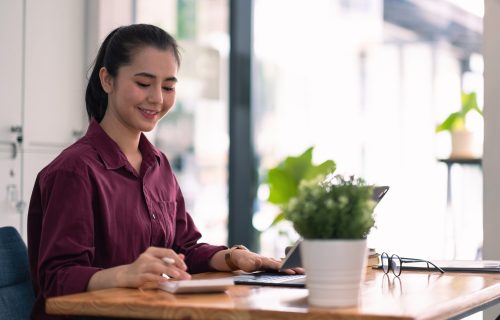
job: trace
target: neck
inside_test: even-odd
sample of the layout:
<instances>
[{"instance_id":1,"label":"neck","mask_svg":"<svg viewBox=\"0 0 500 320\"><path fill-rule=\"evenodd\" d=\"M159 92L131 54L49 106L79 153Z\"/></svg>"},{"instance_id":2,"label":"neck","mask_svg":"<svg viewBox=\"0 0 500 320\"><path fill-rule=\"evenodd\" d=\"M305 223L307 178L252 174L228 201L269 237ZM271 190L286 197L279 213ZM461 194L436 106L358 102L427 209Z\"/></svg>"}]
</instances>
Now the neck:
<instances>
[{"instance_id":1,"label":"neck","mask_svg":"<svg viewBox=\"0 0 500 320\"><path fill-rule=\"evenodd\" d=\"M137 154L140 150L138 149L141 133L140 131L132 130L124 125L118 121L111 121L110 117L105 116L101 122L100 125L105 132L117 143L120 149L127 157Z\"/></svg>"}]
</instances>

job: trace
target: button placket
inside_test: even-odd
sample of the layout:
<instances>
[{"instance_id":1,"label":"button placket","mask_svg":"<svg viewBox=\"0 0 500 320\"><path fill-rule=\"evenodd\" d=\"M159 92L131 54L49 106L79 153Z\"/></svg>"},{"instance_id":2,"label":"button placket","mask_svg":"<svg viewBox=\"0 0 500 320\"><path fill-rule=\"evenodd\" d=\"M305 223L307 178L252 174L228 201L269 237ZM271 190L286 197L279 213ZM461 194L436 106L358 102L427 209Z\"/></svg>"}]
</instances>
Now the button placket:
<instances>
[{"instance_id":1,"label":"button placket","mask_svg":"<svg viewBox=\"0 0 500 320\"><path fill-rule=\"evenodd\" d=\"M148 197L148 193L146 190L146 188L144 182L142 182L142 187L144 196L146 203L147 208L150 215L150 217L152 220L156 220L156 216L153 210L150 198Z\"/></svg>"}]
</instances>

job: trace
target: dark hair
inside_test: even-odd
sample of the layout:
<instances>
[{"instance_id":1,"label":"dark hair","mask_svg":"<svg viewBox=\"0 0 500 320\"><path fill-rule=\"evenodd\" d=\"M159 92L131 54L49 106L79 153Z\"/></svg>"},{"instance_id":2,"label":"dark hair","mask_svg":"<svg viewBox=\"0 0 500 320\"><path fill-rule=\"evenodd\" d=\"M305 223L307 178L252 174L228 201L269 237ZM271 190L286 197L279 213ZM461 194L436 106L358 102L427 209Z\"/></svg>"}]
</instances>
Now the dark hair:
<instances>
[{"instance_id":1,"label":"dark hair","mask_svg":"<svg viewBox=\"0 0 500 320\"><path fill-rule=\"evenodd\" d=\"M163 50L172 50L178 65L180 65L180 58L179 49L176 40L170 35L162 29L152 25L144 24L135 24L127 26L120 27L112 31L106 38L102 44L93 65L93 69L88 82L85 98L87 112L89 119L93 118L100 122L104 116L107 108L108 99L107 94L102 87L99 76L99 72L102 67L106 68L109 74L113 77L117 76L119 68L130 63L135 53L142 48L150 46Z\"/></svg>"}]
</instances>

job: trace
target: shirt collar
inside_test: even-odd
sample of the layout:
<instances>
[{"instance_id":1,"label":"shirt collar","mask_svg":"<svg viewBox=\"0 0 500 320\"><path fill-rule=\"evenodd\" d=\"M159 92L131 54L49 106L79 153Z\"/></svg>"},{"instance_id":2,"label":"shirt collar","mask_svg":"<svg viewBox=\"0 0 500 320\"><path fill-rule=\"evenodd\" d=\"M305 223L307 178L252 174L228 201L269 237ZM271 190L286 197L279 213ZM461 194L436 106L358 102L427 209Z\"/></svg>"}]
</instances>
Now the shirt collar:
<instances>
[{"instance_id":1,"label":"shirt collar","mask_svg":"<svg viewBox=\"0 0 500 320\"><path fill-rule=\"evenodd\" d=\"M148 165L152 166L154 161L156 158L157 163L160 164L161 154L161 153L147 138L142 132L141 135L139 143L139 149L141 152L143 159L143 161L146 161Z\"/></svg>"},{"instance_id":2,"label":"shirt collar","mask_svg":"<svg viewBox=\"0 0 500 320\"><path fill-rule=\"evenodd\" d=\"M128 161L126 157L120 149L117 143L106 133L95 119L91 119L90 123L85 137L89 139L92 145L101 158L106 168L111 170L119 168L127 165ZM139 144L139 149L142 153L143 159L148 165L152 165L152 160L156 159L157 163L160 164L161 154L159 150L151 144L144 134L141 133Z\"/></svg>"}]
</instances>

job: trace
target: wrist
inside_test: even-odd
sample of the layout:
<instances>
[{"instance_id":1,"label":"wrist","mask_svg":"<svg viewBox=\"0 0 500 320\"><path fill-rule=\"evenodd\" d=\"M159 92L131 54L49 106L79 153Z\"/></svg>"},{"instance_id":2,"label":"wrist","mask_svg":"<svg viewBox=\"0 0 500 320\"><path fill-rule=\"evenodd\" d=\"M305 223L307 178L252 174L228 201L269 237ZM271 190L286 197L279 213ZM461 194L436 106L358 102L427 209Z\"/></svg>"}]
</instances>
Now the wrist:
<instances>
[{"instance_id":1,"label":"wrist","mask_svg":"<svg viewBox=\"0 0 500 320\"><path fill-rule=\"evenodd\" d=\"M226 252L224 256L224 257L226 264L231 271L239 270L241 268L235 262L233 258L234 257L233 253L237 250L243 250L248 251L248 250L245 246L241 245L236 245L227 250Z\"/></svg>"},{"instance_id":2,"label":"wrist","mask_svg":"<svg viewBox=\"0 0 500 320\"><path fill-rule=\"evenodd\" d=\"M127 269L128 269L130 265L124 265L116 267L116 271L114 274L114 282L113 287L129 287L130 285L127 280Z\"/></svg>"}]
</instances>

